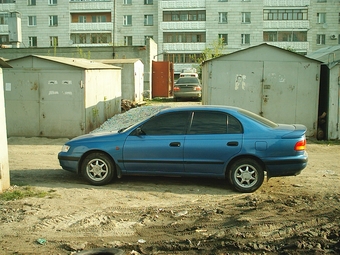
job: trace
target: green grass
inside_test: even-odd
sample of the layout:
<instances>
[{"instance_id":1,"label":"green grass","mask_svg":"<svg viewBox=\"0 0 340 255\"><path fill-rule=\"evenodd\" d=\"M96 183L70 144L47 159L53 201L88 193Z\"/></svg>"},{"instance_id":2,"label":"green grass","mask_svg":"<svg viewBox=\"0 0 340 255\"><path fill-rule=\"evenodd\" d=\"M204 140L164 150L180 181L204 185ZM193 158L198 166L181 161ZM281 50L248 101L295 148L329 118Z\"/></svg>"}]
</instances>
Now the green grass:
<instances>
[{"instance_id":1,"label":"green grass","mask_svg":"<svg viewBox=\"0 0 340 255\"><path fill-rule=\"evenodd\" d=\"M307 145L308 147L308 143L313 144L327 145L329 146L336 145L340 145L340 140L318 140L314 138L308 138L307 141Z\"/></svg>"},{"instance_id":2,"label":"green grass","mask_svg":"<svg viewBox=\"0 0 340 255\"><path fill-rule=\"evenodd\" d=\"M53 197L57 194L53 194L56 190L50 189L52 190L47 191L37 190L39 189L33 187L27 186L14 186L0 194L0 200L5 201L10 201L17 200L29 197L35 197L39 198L48 197Z\"/></svg>"}]
</instances>

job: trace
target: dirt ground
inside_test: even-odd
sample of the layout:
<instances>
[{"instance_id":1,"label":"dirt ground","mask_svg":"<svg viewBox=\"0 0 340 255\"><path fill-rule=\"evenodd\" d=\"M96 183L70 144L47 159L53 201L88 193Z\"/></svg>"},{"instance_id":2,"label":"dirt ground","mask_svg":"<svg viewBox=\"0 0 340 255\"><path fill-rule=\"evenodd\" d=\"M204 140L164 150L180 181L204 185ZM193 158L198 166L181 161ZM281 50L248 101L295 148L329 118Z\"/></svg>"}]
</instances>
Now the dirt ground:
<instances>
[{"instance_id":1,"label":"dirt ground","mask_svg":"<svg viewBox=\"0 0 340 255\"><path fill-rule=\"evenodd\" d=\"M291 177L273 178L265 182L259 190L250 194L242 194L234 191L222 180L152 177L124 177L106 186L99 187L91 186L78 176L61 169L57 159L57 154L66 139L26 138L9 138L9 160L12 190L26 185L50 193L47 197L29 197L14 201L0 201L0 254L74 254L78 251L109 247L115 247L123 250L125 254L293 254L340 254L340 144L315 143L308 140L309 163L307 167L299 176Z\"/></svg>"}]
</instances>

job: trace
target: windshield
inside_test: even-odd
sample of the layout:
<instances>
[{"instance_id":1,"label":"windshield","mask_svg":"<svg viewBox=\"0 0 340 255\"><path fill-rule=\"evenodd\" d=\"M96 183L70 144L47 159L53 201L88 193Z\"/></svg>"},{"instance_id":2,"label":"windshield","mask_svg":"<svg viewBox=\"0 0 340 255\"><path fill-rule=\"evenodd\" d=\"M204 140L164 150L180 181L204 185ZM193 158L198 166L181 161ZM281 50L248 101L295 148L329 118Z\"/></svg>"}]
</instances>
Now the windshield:
<instances>
[{"instance_id":1,"label":"windshield","mask_svg":"<svg viewBox=\"0 0 340 255\"><path fill-rule=\"evenodd\" d=\"M186 84L190 83L194 84L198 84L200 83L198 78L190 77L181 77L183 78L179 78L176 83L177 84Z\"/></svg>"}]
</instances>

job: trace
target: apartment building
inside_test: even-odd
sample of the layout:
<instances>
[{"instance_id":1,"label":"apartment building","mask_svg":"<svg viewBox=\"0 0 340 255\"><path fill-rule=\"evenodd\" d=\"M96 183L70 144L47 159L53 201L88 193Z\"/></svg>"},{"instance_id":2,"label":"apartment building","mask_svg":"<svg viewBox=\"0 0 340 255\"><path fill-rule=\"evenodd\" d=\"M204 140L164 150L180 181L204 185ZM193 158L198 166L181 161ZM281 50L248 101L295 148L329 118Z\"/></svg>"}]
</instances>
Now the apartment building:
<instances>
[{"instance_id":1,"label":"apartment building","mask_svg":"<svg viewBox=\"0 0 340 255\"><path fill-rule=\"evenodd\" d=\"M219 38L223 40L224 48L224 53L229 53L265 42L280 47L293 50L305 54L327 46L332 46L340 44L340 0L334 0L68 0L26 0L22 1L10 0L0 0L0 42L4 47L12 44L13 47L65 47L100 46L145 45L146 38L151 37L158 45L158 60L170 60L175 63L175 71L192 66L205 48L211 47ZM19 20L21 29L20 43L12 39L11 34L16 27L9 23L14 12L20 16Z\"/></svg>"}]
</instances>

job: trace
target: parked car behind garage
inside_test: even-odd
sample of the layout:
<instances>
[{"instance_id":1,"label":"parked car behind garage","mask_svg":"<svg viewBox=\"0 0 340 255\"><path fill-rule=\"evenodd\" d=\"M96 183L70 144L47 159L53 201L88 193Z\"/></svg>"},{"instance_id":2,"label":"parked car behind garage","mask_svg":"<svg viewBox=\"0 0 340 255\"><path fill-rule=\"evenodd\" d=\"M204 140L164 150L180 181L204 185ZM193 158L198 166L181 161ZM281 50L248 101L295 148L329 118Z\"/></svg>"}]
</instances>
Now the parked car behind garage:
<instances>
[{"instance_id":1,"label":"parked car behind garage","mask_svg":"<svg viewBox=\"0 0 340 255\"><path fill-rule=\"evenodd\" d=\"M192 76L188 77L180 77L176 82L173 90L174 92L173 97L174 95L174 100L177 101L180 99L196 99L200 100L202 96L201 89L202 91L201 84L201 83L197 76Z\"/></svg>"}]
</instances>

